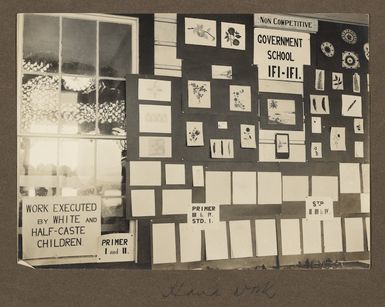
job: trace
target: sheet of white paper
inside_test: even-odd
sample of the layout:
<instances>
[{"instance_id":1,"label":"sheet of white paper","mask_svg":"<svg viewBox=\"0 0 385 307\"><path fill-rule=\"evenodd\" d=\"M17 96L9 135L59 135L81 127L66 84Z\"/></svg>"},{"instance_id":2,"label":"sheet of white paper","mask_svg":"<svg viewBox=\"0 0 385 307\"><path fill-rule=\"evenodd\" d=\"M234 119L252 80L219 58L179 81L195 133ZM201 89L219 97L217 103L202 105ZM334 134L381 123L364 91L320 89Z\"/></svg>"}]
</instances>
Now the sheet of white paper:
<instances>
[{"instance_id":1,"label":"sheet of white paper","mask_svg":"<svg viewBox=\"0 0 385 307\"><path fill-rule=\"evenodd\" d=\"M215 159L219 158L220 159L225 158L229 159L230 158L234 158L234 147L233 140L229 139L210 139L210 144L211 158Z\"/></svg>"},{"instance_id":2,"label":"sheet of white paper","mask_svg":"<svg viewBox=\"0 0 385 307\"><path fill-rule=\"evenodd\" d=\"M354 218L345 218L344 223L345 221L345 232L346 248L346 252L353 252L364 251L364 246L363 225L363 221L361 217L356 217Z\"/></svg>"},{"instance_id":3,"label":"sheet of white paper","mask_svg":"<svg viewBox=\"0 0 385 307\"><path fill-rule=\"evenodd\" d=\"M297 255L301 254L301 247L300 230L299 219L281 219L281 228L282 250L282 255Z\"/></svg>"},{"instance_id":4,"label":"sheet of white paper","mask_svg":"<svg viewBox=\"0 0 385 307\"><path fill-rule=\"evenodd\" d=\"M283 201L304 201L306 197L310 196L309 195L309 180L308 176L284 176L282 177L283 185Z\"/></svg>"},{"instance_id":5,"label":"sheet of white paper","mask_svg":"<svg viewBox=\"0 0 385 307\"><path fill-rule=\"evenodd\" d=\"M188 262L201 261L201 230L195 228L190 226L186 223L179 223L180 241L180 246L181 262Z\"/></svg>"},{"instance_id":6,"label":"sheet of white paper","mask_svg":"<svg viewBox=\"0 0 385 307\"><path fill-rule=\"evenodd\" d=\"M197 166L192 166L193 182L193 186L196 187L204 187L204 170L203 166L199 166L201 165Z\"/></svg>"},{"instance_id":7,"label":"sheet of white paper","mask_svg":"<svg viewBox=\"0 0 385 307\"><path fill-rule=\"evenodd\" d=\"M206 256L206 260L211 260L228 259L229 255L228 254L228 242L226 226L226 222L220 222L216 227L205 229L205 240Z\"/></svg>"},{"instance_id":8,"label":"sheet of white paper","mask_svg":"<svg viewBox=\"0 0 385 307\"><path fill-rule=\"evenodd\" d=\"M187 146L204 146L203 126L203 122L186 122L186 134Z\"/></svg>"},{"instance_id":9,"label":"sheet of white paper","mask_svg":"<svg viewBox=\"0 0 385 307\"><path fill-rule=\"evenodd\" d=\"M370 194L366 193L362 193L360 194L361 212L364 213L369 213L370 211Z\"/></svg>"},{"instance_id":10,"label":"sheet of white paper","mask_svg":"<svg viewBox=\"0 0 385 307\"><path fill-rule=\"evenodd\" d=\"M148 105L140 104L139 107L139 132L143 133L147 132L154 133L171 133L171 106L153 105Z\"/></svg>"},{"instance_id":11,"label":"sheet of white paper","mask_svg":"<svg viewBox=\"0 0 385 307\"><path fill-rule=\"evenodd\" d=\"M258 204L282 204L282 191L281 172L258 172Z\"/></svg>"},{"instance_id":12,"label":"sheet of white paper","mask_svg":"<svg viewBox=\"0 0 385 307\"><path fill-rule=\"evenodd\" d=\"M325 78L325 71L323 70L316 69L315 74L315 89L318 90L322 91L324 90Z\"/></svg>"},{"instance_id":13,"label":"sheet of white paper","mask_svg":"<svg viewBox=\"0 0 385 307\"><path fill-rule=\"evenodd\" d=\"M251 111L251 90L250 86L230 85L229 88L230 107L230 111L234 111L249 112Z\"/></svg>"},{"instance_id":14,"label":"sheet of white paper","mask_svg":"<svg viewBox=\"0 0 385 307\"><path fill-rule=\"evenodd\" d=\"M180 185L178 184L184 185L185 183L185 165L183 164L167 164L165 165L166 183L168 185Z\"/></svg>"},{"instance_id":15,"label":"sheet of white paper","mask_svg":"<svg viewBox=\"0 0 385 307\"><path fill-rule=\"evenodd\" d=\"M363 189L362 193L370 193L370 165L368 164L361 164L362 177Z\"/></svg>"},{"instance_id":16,"label":"sheet of white paper","mask_svg":"<svg viewBox=\"0 0 385 307\"><path fill-rule=\"evenodd\" d=\"M161 186L161 161L130 161L129 175L130 177L130 186Z\"/></svg>"},{"instance_id":17,"label":"sheet of white paper","mask_svg":"<svg viewBox=\"0 0 385 307\"><path fill-rule=\"evenodd\" d=\"M338 191L338 177L336 176L312 176L312 192L311 196L318 197L329 197L334 201L338 201L339 192Z\"/></svg>"},{"instance_id":18,"label":"sheet of white paper","mask_svg":"<svg viewBox=\"0 0 385 307\"><path fill-rule=\"evenodd\" d=\"M360 164L358 163L340 163L339 165L340 183L340 193L361 193Z\"/></svg>"},{"instance_id":19,"label":"sheet of white paper","mask_svg":"<svg viewBox=\"0 0 385 307\"><path fill-rule=\"evenodd\" d=\"M132 216L136 217L143 216L155 216L155 191L153 190L143 189L145 190L131 190L131 202Z\"/></svg>"},{"instance_id":20,"label":"sheet of white paper","mask_svg":"<svg viewBox=\"0 0 385 307\"><path fill-rule=\"evenodd\" d=\"M211 92L210 81L209 81L188 80L188 106L191 108L211 108Z\"/></svg>"},{"instance_id":21,"label":"sheet of white paper","mask_svg":"<svg viewBox=\"0 0 385 307\"><path fill-rule=\"evenodd\" d=\"M303 248L304 254L322 253L321 240L321 222L316 220L312 220L302 219L303 235Z\"/></svg>"},{"instance_id":22,"label":"sheet of white paper","mask_svg":"<svg viewBox=\"0 0 385 307\"><path fill-rule=\"evenodd\" d=\"M172 141L171 137L163 137L143 136L139 136L139 157L144 158L172 158Z\"/></svg>"},{"instance_id":23,"label":"sheet of white paper","mask_svg":"<svg viewBox=\"0 0 385 307\"><path fill-rule=\"evenodd\" d=\"M243 24L233 23L221 22L221 47L224 48L241 50L245 50L246 46L245 39L246 34L245 29L245 25Z\"/></svg>"},{"instance_id":24,"label":"sheet of white paper","mask_svg":"<svg viewBox=\"0 0 385 307\"><path fill-rule=\"evenodd\" d=\"M322 131L322 124L321 117L311 117L312 127L312 133L321 133Z\"/></svg>"},{"instance_id":25,"label":"sheet of white paper","mask_svg":"<svg viewBox=\"0 0 385 307\"><path fill-rule=\"evenodd\" d=\"M371 243L371 238L370 240L371 236L370 223L370 217L367 217L365 218L366 226L367 240L368 244L368 251L370 251Z\"/></svg>"},{"instance_id":26,"label":"sheet of white paper","mask_svg":"<svg viewBox=\"0 0 385 307\"><path fill-rule=\"evenodd\" d=\"M363 158L364 156L364 142L360 141L355 141L354 144L355 157L358 158Z\"/></svg>"},{"instance_id":27,"label":"sheet of white paper","mask_svg":"<svg viewBox=\"0 0 385 307\"><path fill-rule=\"evenodd\" d=\"M228 129L228 122L226 121L218 121L218 129Z\"/></svg>"},{"instance_id":28,"label":"sheet of white paper","mask_svg":"<svg viewBox=\"0 0 385 307\"><path fill-rule=\"evenodd\" d=\"M330 113L329 104L329 97L326 95L310 95L310 99L311 113L314 114L328 114Z\"/></svg>"},{"instance_id":29,"label":"sheet of white paper","mask_svg":"<svg viewBox=\"0 0 385 307\"><path fill-rule=\"evenodd\" d=\"M255 128L255 126L253 125L248 125L242 124L241 123L240 128L241 148L256 148Z\"/></svg>"},{"instance_id":30,"label":"sheet of white paper","mask_svg":"<svg viewBox=\"0 0 385 307\"><path fill-rule=\"evenodd\" d=\"M261 219L259 220L255 220L256 236L256 256L270 256L277 255L277 247L276 228L276 224L274 219Z\"/></svg>"},{"instance_id":31,"label":"sheet of white paper","mask_svg":"<svg viewBox=\"0 0 385 307\"><path fill-rule=\"evenodd\" d=\"M325 252L341 252L343 251L342 240L342 235L341 218L337 217L332 219L323 221L324 248Z\"/></svg>"},{"instance_id":32,"label":"sheet of white paper","mask_svg":"<svg viewBox=\"0 0 385 307\"><path fill-rule=\"evenodd\" d=\"M353 92L358 93L360 92L360 75L358 73L354 73L352 78L353 88Z\"/></svg>"},{"instance_id":33,"label":"sheet of white paper","mask_svg":"<svg viewBox=\"0 0 385 307\"><path fill-rule=\"evenodd\" d=\"M320 142L312 142L311 145L311 157L314 158L322 158L322 143Z\"/></svg>"},{"instance_id":34,"label":"sheet of white paper","mask_svg":"<svg viewBox=\"0 0 385 307\"><path fill-rule=\"evenodd\" d=\"M252 244L251 229L250 220L241 220L239 221L230 221L229 224L230 232L231 254L231 258L253 257Z\"/></svg>"},{"instance_id":35,"label":"sheet of white paper","mask_svg":"<svg viewBox=\"0 0 385 307\"><path fill-rule=\"evenodd\" d=\"M212 65L212 79L227 79L231 80L232 78L232 66L214 65Z\"/></svg>"},{"instance_id":36,"label":"sheet of white paper","mask_svg":"<svg viewBox=\"0 0 385 307\"><path fill-rule=\"evenodd\" d=\"M257 192L256 172L232 172L233 196L233 204L257 204L256 196Z\"/></svg>"},{"instance_id":37,"label":"sheet of white paper","mask_svg":"<svg viewBox=\"0 0 385 307\"><path fill-rule=\"evenodd\" d=\"M361 96L349 95L342 95L342 115L344 116L357 117L361 117L362 115L362 101Z\"/></svg>"},{"instance_id":38,"label":"sheet of white paper","mask_svg":"<svg viewBox=\"0 0 385 307\"><path fill-rule=\"evenodd\" d=\"M231 204L231 172L211 171L206 171L206 203L212 203L222 205Z\"/></svg>"},{"instance_id":39,"label":"sheet of white paper","mask_svg":"<svg viewBox=\"0 0 385 307\"><path fill-rule=\"evenodd\" d=\"M185 17L185 44L199 45L208 46L217 46L217 40L216 21L214 20L191 18Z\"/></svg>"},{"instance_id":40,"label":"sheet of white paper","mask_svg":"<svg viewBox=\"0 0 385 307\"><path fill-rule=\"evenodd\" d=\"M171 81L164 80L148 79L143 79L139 78L138 83L138 100L145 100L164 101L171 102Z\"/></svg>"},{"instance_id":41,"label":"sheet of white paper","mask_svg":"<svg viewBox=\"0 0 385 307\"><path fill-rule=\"evenodd\" d=\"M354 121L354 132L357 134L363 134L364 132L364 123L362 118L355 118Z\"/></svg>"},{"instance_id":42,"label":"sheet of white paper","mask_svg":"<svg viewBox=\"0 0 385 307\"><path fill-rule=\"evenodd\" d=\"M343 90L344 88L344 86L343 73L337 73L333 72L332 75L332 89L335 90Z\"/></svg>"},{"instance_id":43,"label":"sheet of white paper","mask_svg":"<svg viewBox=\"0 0 385 307\"><path fill-rule=\"evenodd\" d=\"M152 255L154 264L169 263L176 263L176 251L175 228L175 223L160 223L158 224L152 224Z\"/></svg>"},{"instance_id":44,"label":"sheet of white paper","mask_svg":"<svg viewBox=\"0 0 385 307\"><path fill-rule=\"evenodd\" d=\"M345 127L331 127L330 134L330 150L333 151L346 151L345 134Z\"/></svg>"},{"instance_id":45,"label":"sheet of white paper","mask_svg":"<svg viewBox=\"0 0 385 307\"><path fill-rule=\"evenodd\" d=\"M177 214L187 214L188 208L192 203L192 191L188 189L169 189L162 191L162 214L166 215Z\"/></svg>"}]
</instances>

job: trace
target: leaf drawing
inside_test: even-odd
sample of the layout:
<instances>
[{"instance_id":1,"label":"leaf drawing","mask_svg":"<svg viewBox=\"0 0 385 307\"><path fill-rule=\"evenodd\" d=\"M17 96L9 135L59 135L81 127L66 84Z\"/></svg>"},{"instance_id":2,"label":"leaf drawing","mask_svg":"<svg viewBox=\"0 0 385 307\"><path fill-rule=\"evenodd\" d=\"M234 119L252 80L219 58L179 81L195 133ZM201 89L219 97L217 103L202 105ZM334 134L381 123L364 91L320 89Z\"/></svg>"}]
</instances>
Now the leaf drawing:
<instances>
[{"instance_id":1,"label":"leaf drawing","mask_svg":"<svg viewBox=\"0 0 385 307\"><path fill-rule=\"evenodd\" d=\"M231 27L227 29L225 37L226 41L230 43L231 46L237 46L240 44L240 40L238 40L242 37L238 31L237 31L232 27Z\"/></svg>"},{"instance_id":2,"label":"leaf drawing","mask_svg":"<svg viewBox=\"0 0 385 307\"><path fill-rule=\"evenodd\" d=\"M210 32L211 29L210 28L204 29L204 25L200 24L198 24L194 27L187 28L188 30L192 30L194 34L195 34L199 37L207 39L211 39L213 42L215 39L215 38Z\"/></svg>"}]
</instances>

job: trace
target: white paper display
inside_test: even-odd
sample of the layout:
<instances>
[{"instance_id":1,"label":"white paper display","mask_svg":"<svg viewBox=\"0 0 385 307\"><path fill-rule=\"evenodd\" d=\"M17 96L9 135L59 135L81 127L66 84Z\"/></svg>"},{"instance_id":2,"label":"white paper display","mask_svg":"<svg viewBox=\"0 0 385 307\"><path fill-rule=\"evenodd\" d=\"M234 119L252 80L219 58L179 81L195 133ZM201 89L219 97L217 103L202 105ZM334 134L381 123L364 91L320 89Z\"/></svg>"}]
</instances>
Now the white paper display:
<instances>
[{"instance_id":1,"label":"white paper display","mask_svg":"<svg viewBox=\"0 0 385 307\"><path fill-rule=\"evenodd\" d=\"M249 112L251 111L251 90L250 86L230 85L229 87L230 107L230 111L234 111Z\"/></svg>"},{"instance_id":2,"label":"white paper display","mask_svg":"<svg viewBox=\"0 0 385 307\"><path fill-rule=\"evenodd\" d=\"M325 70L322 70L316 69L315 74L315 89L321 91L323 91L325 87Z\"/></svg>"},{"instance_id":3,"label":"white paper display","mask_svg":"<svg viewBox=\"0 0 385 307\"><path fill-rule=\"evenodd\" d=\"M216 20L212 20L193 18L189 18L185 17L185 44L199 45L206 46L217 46Z\"/></svg>"},{"instance_id":4,"label":"white paper display","mask_svg":"<svg viewBox=\"0 0 385 307\"><path fill-rule=\"evenodd\" d=\"M337 217L332 219L323 221L324 248L325 252L341 252L343 251L342 242L342 235L341 218Z\"/></svg>"},{"instance_id":5,"label":"white paper display","mask_svg":"<svg viewBox=\"0 0 385 307\"><path fill-rule=\"evenodd\" d=\"M281 172L258 172L258 205L265 204L282 204L282 191Z\"/></svg>"},{"instance_id":6,"label":"white paper display","mask_svg":"<svg viewBox=\"0 0 385 307\"><path fill-rule=\"evenodd\" d=\"M214 65L212 65L212 79L227 79L231 80L232 78L232 66Z\"/></svg>"},{"instance_id":7,"label":"white paper display","mask_svg":"<svg viewBox=\"0 0 385 307\"><path fill-rule=\"evenodd\" d=\"M370 193L370 165L368 164L361 164L362 177L363 189L362 193Z\"/></svg>"},{"instance_id":8,"label":"white paper display","mask_svg":"<svg viewBox=\"0 0 385 307\"><path fill-rule=\"evenodd\" d=\"M311 157L314 159L318 158L322 158L322 143L320 142L312 142L311 145Z\"/></svg>"},{"instance_id":9,"label":"white paper display","mask_svg":"<svg viewBox=\"0 0 385 307\"><path fill-rule=\"evenodd\" d=\"M355 118L354 121L354 132L357 134L363 134L364 132L364 126L363 119L361 118Z\"/></svg>"},{"instance_id":10,"label":"white paper display","mask_svg":"<svg viewBox=\"0 0 385 307\"><path fill-rule=\"evenodd\" d=\"M316 197L328 197L332 199L334 201L338 201L338 197L339 193L338 188L338 177L336 176L312 176L312 191L311 196Z\"/></svg>"},{"instance_id":11,"label":"white paper display","mask_svg":"<svg viewBox=\"0 0 385 307\"><path fill-rule=\"evenodd\" d=\"M138 99L141 100L162 101L171 102L171 81L164 80L148 79L144 79L138 78Z\"/></svg>"},{"instance_id":12,"label":"white paper display","mask_svg":"<svg viewBox=\"0 0 385 307\"><path fill-rule=\"evenodd\" d=\"M132 216L136 217L145 216L155 216L155 190L144 189L142 190L131 190L131 204Z\"/></svg>"},{"instance_id":13,"label":"white paper display","mask_svg":"<svg viewBox=\"0 0 385 307\"><path fill-rule=\"evenodd\" d=\"M321 240L321 225L320 221L314 220L310 220L302 219L302 223L303 243L303 250L304 254L322 253Z\"/></svg>"},{"instance_id":14,"label":"white paper display","mask_svg":"<svg viewBox=\"0 0 385 307\"><path fill-rule=\"evenodd\" d=\"M301 247L300 230L299 219L281 219L281 228L282 250L282 255L297 255L301 254Z\"/></svg>"},{"instance_id":15,"label":"white paper display","mask_svg":"<svg viewBox=\"0 0 385 307\"><path fill-rule=\"evenodd\" d=\"M229 159L230 158L234 158L234 144L233 140L229 139L210 139L210 144L211 158L216 159L220 159L225 158Z\"/></svg>"},{"instance_id":16,"label":"white paper display","mask_svg":"<svg viewBox=\"0 0 385 307\"><path fill-rule=\"evenodd\" d=\"M246 36L245 25L243 24L233 23L221 22L221 47L224 48L240 50L245 50L246 40Z\"/></svg>"},{"instance_id":17,"label":"white paper display","mask_svg":"<svg viewBox=\"0 0 385 307\"><path fill-rule=\"evenodd\" d=\"M166 184L169 185L184 185L185 183L185 165L183 164L166 164L165 166Z\"/></svg>"},{"instance_id":18,"label":"white paper display","mask_svg":"<svg viewBox=\"0 0 385 307\"><path fill-rule=\"evenodd\" d=\"M97 262L126 262L135 260L135 256L134 233L112 233L100 236L98 240L98 249Z\"/></svg>"},{"instance_id":19,"label":"white paper display","mask_svg":"<svg viewBox=\"0 0 385 307\"><path fill-rule=\"evenodd\" d=\"M312 133L316 133L318 134L322 132L322 124L321 117L311 117L312 127Z\"/></svg>"},{"instance_id":20,"label":"white paper display","mask_svg":"<svg viewBox=\"0 0 385 307\"><path fill-rule=\"evenodd\" d=\"M168 189L162 191L162 214L166 215L173 214L186 214L188 211L188 209L192 202L192 191L188 189Z\"/></svg>"},{"instance_id":21,"label":"white paper display","mask_svg":"<svg viewBox=\"0 0 385 307\"><path fill-rule=\"evenodd\" d=\"M361 189L360 168L360 164L358 163L340 163L339 165L340 183L340 193L361 193Z\"/></svg>"},{"instance_id":22,"label":"white paper display","mask_svg":"<svg viewBox=\"0 0 385 307\"><path fill-rule=\"evenodd\" d=\"M344 88L343 73L339 73L333 72L332 75L332 89L335 90L343 90Z\"/></svg>"},{"instance_id":23,"label":"white paper display","mask_svg":"<svg viewBox=\"0 0 385 307\"><path fill-rule=\"evenodd\" d=\"M226 227L226 222L220 222L218 227L209 228L205 230L205 235L206 257L207 260L211 260L228 259L229 255L228 254L227 232Z\"/></svg>"},{"instance_id":24,"label":"white paper display","mask_svg":"<svg viewBox=\"0 0 385 307\"><path fill-rule=\"evenodd\" d=\"M342 110L341 112L343 116L357 117L361 117L362 115L362 100L361 96L347 95L342 95Z\"/></svg>"},{"instance_id":25,"label":"white paper display","mask_svg":"<svg viewBox=\"0 0 385 307\"><path fill-rule=\"evenodd\" d=\"M330 150L333 151L346 151L345 131L345 127L332 127L330 133Z\"/></svg>"},{"instance_id":26,"label":"white paper display","mask_svg":"<svg viewBox=\"0 0 385 307\"><path fill-rule=\"evenodd\" d=\"M232 172L233 196L233 204L257 204L257 200L256 197L257 191L256 172Z\"/></svg>"},{"instance_id":27,"label":"white paper display","mask_svg":"<svg viewBox=\"0 0 385 307\"><path fill-rule=\"evenodd\" d=\"M256 256L270 256L277 255L277 247L276 228L276 224L274 219L262 219L258 220L255 220L256 238Z\"/></svg>"},{"instance_id":28,"label":"white paper display","mask_svg":"<svg viewBox=\"0 0 385 307\"><path fill-rule=\"evenodd\" d=\"M370 251L371 243L371 236L370 221L370 217L366 217L365 219L366 227L367 238L368 246L368 251Z\"/></svg>"},{"instance_id":29,"label":"white paper display","mask_svg":"<svg viewBox=\"0 0 385 307\"><path fill-rule=\"evenodd\" d=\"M133 186L161 186L161 161L130 161L129 167L130 185Z\"/></svg>"},{"instance_id":30,"label":"white paper display","mask_svg":"<svg viewBox=\"0 0 385 307\"><path fill-rule=\"evenodd\" d=\"M212 203L222 205L231 204L231 172L226 172L206 171L206 203Z\"/></svg>"},{"instance_id":31,"label":"white paper display","mask_svg":"<svg viewBox=\"0 0 385 307\"><path fill-rule=\"evenodd\" d=\"M329 102L329 97L326 95L310 95L310 109L312 114L328 114L330 113Z\"/></svg>"},{"instance_id":32,"label":"white paper display","mask_svg":"<svg viewBox=\"0 0 385 307\"><path fill-rule=\"evenodd\" d=\"M148 105L140 104L139 107L139 132L144 133L142 132L161 133L171 133L171 106L152 105Z\"/></svg>"},{"instance_id":33,"label":"white paper display","mask_svg":"<svg viewBox=\"0 0 385 307\"><path fill-rule=\"evenodd\" d=\"M229 221L230 234L231 254L231 258L235 258L252 257L253 255L252 249L252 245L251 228L249 220L243 220L239 221Z\"/></svg>"},{"instance_id":34,"label":"white paper display","mask_svg":"<svg viewBox=\"0 0 385 307\"><path fill-rule=\"evenodd\" d=\"M203 122L186 122L186 134L187 146L204 146L203 126Z\"/></svg>"},{"instance_id":35,"label":"white paper display","mask_svg":"<svg viewBox=\"0 0 385 307\"><path fill-rule=\"evenodd\" d=\"M361 217L353 218L345 218L344 223L345 221L345 232L346 248L346 252L355 252L364 251L364 246L363 225L363 221Z\"/></svg>"},{"instance_id":36,"label":"white paper display","mask_svg":"<svg viewBox=\"0 0 385 307\"><path fill-rule=\"evenodd\" d=\"M369 213L370 211L370 194L366 193L362 193L360 194L360 198L361 212L364 213Z\"/></svg>"},{"instance_id":37,"label":"white paper display","mask_svg":"<svg viewBox=\"0 0 385 307\"><path fill-rule=\"evenodd\" d=\"M188 107L193 108L211 108L211 91L210 82L208 81L189 80L188 83Z\"/></svg>"},{"instance_id":38,"label":"white paper display","mask_svg":"<svg viewBox=\"0 0 385 307\"><path fill-rule=\"evenodd\" d=\"M201 261L201 230L191 227L186 223L179 223L180 243L180 247L181 261L182 263L186 262L190 262Z\"/></svg>"},{"instance_id":39,"label":"white paper display","mask_svg":"<svg viewBox=\"0 0 385 307\"><path fill-rule=\"evenodd\" d=\"M204 187L204 170L203 166L192 166L193 182L193 186L196 187Z\"/></svg>"},{"instance_id":40,"label":"white paper display","mask_svg":"<svg viewBox=\"0 0 385 307\"><path fill-rule=\"evenodd\" d=\"M364 142L360 141L355 141L354 144L354 154L355 158L363 158L364 156Z\"/></svg>"},{"instance_id":41,"label":"white paper display","mask_svg":"<svg viewBox=\"0 0 385 307\"><path fill-rule=\"evenodd\" d=\"M226 121L218 121L218 129L224 129L224 130L228 129L228 122Z\"/></svg>"},{"instance_id":42,"label":"white paper display","mask_svg":"<svg viewBox=\"0 0 385 307\"><path fill-rule=\"evenodd\" d=\"M139 136L139 157L144 158L172 158L172 141L171 137L163 137L143 136Z\"/></svg>"},{"instance_id":43,"label":"white paper display","mask_svg":"<svg viewBox=\"0 0 385 307\"><path fill-rule=\"evenodd\" d=\"M158 224L152 224L152 255L154 264L171 263L176 263L176 251L175 228L175 223L160 223Z\"/></svg>"},{"instance_id":44,"label":"white paper display","mask_svg":"<svg viewBox=\"0 0 385 307\"><path fill-rule=\"evenodd\" d=\"M255 127L256 126L252 125L241 124L240 127L241 148L256 148L255 128Z\"/></svg>"},{"instance_id":45,"label":"white paper display","mask_svg":"<svg viewBox=\"0 0 385 307\"><path fill-rule=\"evenodd\" d=\"M283 201L304 201L306 197L310 196L309 195L309 178L306 176L284 176L282 177L283 185Z\"/></svg>"}]
</instances>

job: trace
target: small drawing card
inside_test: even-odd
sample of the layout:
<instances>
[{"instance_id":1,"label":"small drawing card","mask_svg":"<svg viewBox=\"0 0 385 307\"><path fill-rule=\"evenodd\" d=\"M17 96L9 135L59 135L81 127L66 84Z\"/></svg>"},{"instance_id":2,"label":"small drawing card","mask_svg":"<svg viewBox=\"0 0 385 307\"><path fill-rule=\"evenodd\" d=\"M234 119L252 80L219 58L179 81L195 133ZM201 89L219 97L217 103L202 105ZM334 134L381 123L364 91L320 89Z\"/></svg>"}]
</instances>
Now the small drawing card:
<instances>
[{"instance_id":1,"label":"small drawing card","mask_svg":"<svg viewBox=\"0 0 385 307\"><path fill-rule=\"evenodd\" d=\"M221 22L221 47L224 48L241 50L245 50L245 25L243 24Z\"/></svg>"},{"instance_id":2,"label":"small drawing card","mask_svg":"<svg viewBox=\"0 0 385 307\"><path fill-rule=\"evenodd\" d=\"M321 91L325 90L324 89L325 79L325 71L323 70L316 69L315 76L315 89Z\"/></svg>"},{"instance_id":3,"label":"small drawing card","mask_svg":"<svg viewBox=\"0 0 385 307\"><path fill-rule=\"evenodd\" d=\"M311 145L311 157L314 158L322 158L322 143L320 142L312 142Z\"/></svg>"},{"instance_id":4,"label":"small drawing card","mask_svg":"<svg viewBox=\"0 0 385 307\"><path fill-rule=\"evenodd\" d=\"M246 86L230 85L229 89L230 93L230 111L234 111L249 112L251 111L251 90L250 86Z\"/></svg>"},{"instance_id":5,"label":"small drawing card","mask_svg":"<svg viewBox=\"0 0 385 307\"><path fill-rule=\"evenodd\" d=\"M216 20L211 20L194 18L190 18L186 17L185 20L185 44L195 45L210 46L214 47L217 45L216 28Z\"/></svg>"},{"instance_id":6,"label":"small drawing card","mask_svg":"<svg viewBox=\"0 0 385 307\"><path fill-rule=\"evenodd\" d=\"M344 88L343 77L343 73L339 73L333 72L332 75L332 89L335 90L343 90Z\"/></svg>"},{"instance_id":7,"label":"small drawing card","mask_svg":"<svg viewBox=\"0 0 385 307\"><path fill-rule=\"evenodd\" d=\"M213 65L211 66L212 70L212 79L222 79L231 80L232 78L232 66L217 65Z\"/></svg>"},{"instance_id":8,"label":"small drawing card","mask_svg":"<svg viewBox=\"0 0 385 307\"><path fill-rule=\"evenodd\" d=\"M138 99L141 100L161 101L170 102L171 100L171 81L151 79L144 79L138 78Z\"/></svg>"},{"instance_id":9,"label":"small drawing card","mask_svg":"<svg viewBox=\"0 0 385 307\"><path fill-rule=\"evenodd\" d=\"M330 150L333 151L346 151L345 134L345 127L332 127L330 133Z\"/></svg>"},{"instance_id":10,"label":"small drawing card","mask_svg":"<svg viewBox=\"0 0 385 307\"><path fill-rule=\"evenodd\" d=\"M211 154L211 158L234 158L234 151L233 140L227 139L211 139L210 142Z\"/></svg>"},{"instance_id":11,"label":"small drawing card","mask_svg":"<svg viewBox=\"0 0 385 307\"><path fill-rule=\"evenodd\" d=\"M321 133L322 131L322 122L321 117L311 117L312 127L312 133L317 134Z\"/></svg>"},{"instance_id":12,"label":"small drawing card","mask_svg":"<svg viewBox=\"0 0 385 307\"><path fill-rule=\"evenodd\" d=\"M362 118L355 118L354 121L354 132L357 134L363 134L364 132L364 123Z\"/></svg>"},{"instance_id":13,"label":"small drawing card","mask_svg":"<svg viewBox=\"0 0 385 307\"><path fill-rule=\"evenodd\" d=\"M356 117L362 117L362 101L361 96L349 95L342 95L342 110L341 112L343 116Z\"/></svg>"},{"instance_id":14,"label":"small drawing card","mask_svg":"<svg viewBox=\"0 0 385 307\"><path fill-rule=\"evenodd\" d=\"M187 146L204 146L203 127L203 123L201 122L186 122L186 132Z\"/></svg>"},{"instance_id":15,"label":"small drawing card","mask_svg":"<svg viewBox=\"0 0 385 307\"><path fill-rule=\"evenodd\" d=\"M211 108L211 95L210 82L208 81L201 81L189 80L188 83L188 106L191 108Z\"/></svg>"},{"instance_id":16,"label":"small drawing card","mask_svg":"<svg viewBox=\"0 0 385 307\"><path fill-rule=\"evenodd\" d=\"M311 111L312 114L330 114L329 103L329 97L326 95L310 95L310 99Z\"/></svg>"},{"instance_id":17,"label":"small drawing card","mask_svg":"<svg viewBox=\"0 0 385 307\"><path fill-rule=\"evenodd\" d=\"M256 148L255 130L255 126L254 125L250 125L242 124L240 126L241 148Z\"/></svg>"}]
</instances>

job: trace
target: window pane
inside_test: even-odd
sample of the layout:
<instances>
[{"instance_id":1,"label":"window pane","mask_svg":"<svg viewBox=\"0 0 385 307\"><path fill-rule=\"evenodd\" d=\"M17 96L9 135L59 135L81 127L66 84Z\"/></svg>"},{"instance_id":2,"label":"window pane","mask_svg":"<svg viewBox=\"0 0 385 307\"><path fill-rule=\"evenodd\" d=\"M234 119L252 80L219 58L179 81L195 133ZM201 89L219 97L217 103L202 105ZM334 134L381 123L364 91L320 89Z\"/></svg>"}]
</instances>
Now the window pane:
<instances>
[{"instance_id":1,"label":"window pane","mask_svg":"<svg viewBox=\"0 0 385 307\"><path fill-rule=\"evenodd\" d=\"M131 26L127 25L111 23L99 23L99 44L100 76L123 77L131 72L132 45L131 42Z\"/></svg>"},{"instance_id":2,"label":"window pane","mask_svg":"<svg viewBox=\"0 0 385 307\"><path fill-rule=\"evenodd\" d=\"M41 133L56 133L58 128L58 101L59 79L56 77L49 76L23 75L22 94L22 100L20 114L20 127L22 132Z\"/></svg>"},{"instance_id":3,"label":"window pane","mask_svg":"<svg viewBox=\"0 0 385 307\"><path fill-rule=\"evenodd\" d=\"M96 114L95 87L95 79L84 77L78 77L62 76L61 93L61 127L60 129L61 133L68 134L95 133Z\"/></svg>"},{"instance_id":4,"label":"window pane","mask_svg":"<svg viewBox=\"0 0 385 307\"><path fill-rule=\"evenodd\" d=\"M62 189L62 196L66 196L87 195L96 194L96 188L94 182L94 175L95 177L94 169L95 165L94 158L94 140L86 140L66 139L60 141L59 173L60 179L60 185Z\"/></svg>"},{"instance_id":5,"label":"window pane","mask_svg":"<svg viewBox=\"0 0 385 307\"><path fill-rule=\"evenodd\" d=\"M125 81L105 80L101 80L99 87L99 107L98 112L99 126L100 134L117 135L125 135Z\"/></svg>"},{"instance_id":6,"label":"window pane","mask_svg":"<svg viewBox=\"0 0 385 307\"><path fill-rule=\"evenodd\" d=\"M101 214L102 218L119 217L123 217L123 199L121 198L102 198L102 207Z\"/></svg>"},{"instance_id":7,"label":"window pane","mask_svg":"<svg viewBox=\"0 0 385 307\"><path fill-rule=\"evenodd\" d=\"M63 19L62 38L62 72L72 74L95 74L96 52L96 22L83 20L69 19L65 18Z\"/></svg>"},{"instance_id":8,"label":"window pane","mask_svg":"<svg viewBox=\"0 0 385 307\"><path fill-rule=\"evenodd\" d=\"M30 15L28 14L24 16L23 51L23 68L25 71L42 72L58 72L59 38L59 18L39 15Z\"/></svg>"}]
</instances>

